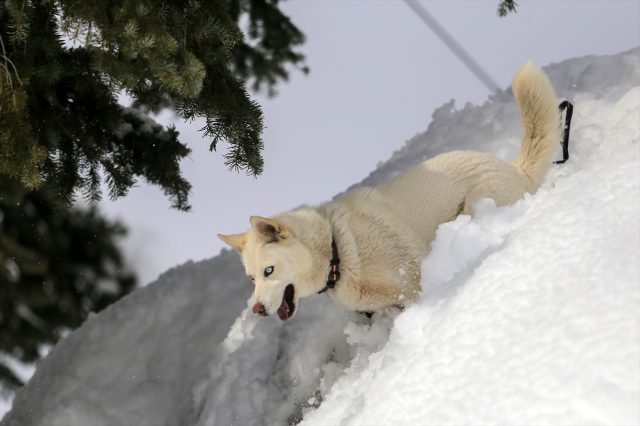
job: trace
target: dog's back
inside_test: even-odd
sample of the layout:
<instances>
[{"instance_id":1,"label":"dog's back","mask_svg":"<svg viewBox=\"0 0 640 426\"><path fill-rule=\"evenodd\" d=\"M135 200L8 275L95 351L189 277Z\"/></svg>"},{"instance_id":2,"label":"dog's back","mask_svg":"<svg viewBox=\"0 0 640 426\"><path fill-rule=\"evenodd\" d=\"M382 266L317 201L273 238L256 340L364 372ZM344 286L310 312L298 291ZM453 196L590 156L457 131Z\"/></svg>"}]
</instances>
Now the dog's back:
<instances>
[{"instance_id":1,"label":"dog's back","mask_svg":"<svg viewBox=\"0 0 640 426\"><path fill-rule=\"evenodd\" d=\"M351 192L321 207L324 216L330 220L344 252L354 256L348 263L359 265L352 279L345 279L333 297L349 309L375 310L398 303L400 299L406 302L413 299L420 289L420 262L428 252L439 225L453 219L459 214L473 214L474 203L481 198L493 198L498 206L512 204L528 192L533 193L537 190L550 166L554 152L560 142L560 116L554 91L546 75L533 64L528 63L519 70L513 81L513 90L519 109L524 130L519 157L511 164L485 153L460 151L442 154L408 170L394 179L375 188L365 188ZM401 277L396 276L398 270L409 271ZM351 291L347 282L359 283Z\"/></svg>"},{"instance_id":2,"label":"dog's back","mask_svg":"<svg viewBox=\"0 0 640 426\"><path fill-rule=\"evenodd\" d=\"M451 220L460 213L472 214L474 203L481 198L493 198L497 205L509 205L520 199L526 192L533 193L538 189L549 167L560 140L560 117L553 88L546 75L532 63L527 63L518 71L513 81L513 91L519 110L524 131L519 157L511 164L484 153L466 151L445 153L416 166L389 182L377 188L388 203L387 207L391 209L421 237L423 243L429 245L439 224Z\"/></svg>"}]
</instances>

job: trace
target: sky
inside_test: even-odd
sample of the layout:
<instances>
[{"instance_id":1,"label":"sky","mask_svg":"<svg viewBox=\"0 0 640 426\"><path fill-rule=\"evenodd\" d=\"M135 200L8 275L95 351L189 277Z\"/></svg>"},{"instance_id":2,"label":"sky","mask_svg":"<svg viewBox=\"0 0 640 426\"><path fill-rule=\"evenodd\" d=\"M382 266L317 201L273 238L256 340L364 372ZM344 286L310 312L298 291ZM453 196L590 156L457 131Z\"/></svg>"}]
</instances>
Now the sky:
<instances>
[{"instance_id":1,"label":"sky","mask_svg":"<svg viewBox=\"0 0 640 426\"><path fill-rule=\"evenodd\" d=\"M175 121L181 140L190 146L192 153L181 165L185 177L193 186L190 198L193 211L186 213L170 209L170 203L158 188L140 182L124 199L100 201L100 208L108 217L120 220L129 227L129 235L123 243L124 250L142 285L150 282L167 269L190 260L199 260L215 256L225 245L215 237L217 233L236 233L248 230L250 215L268 216L304 204L319 204L364 178L416 133L426 130L434 109L453 98L459 108L466 103L482 104L490 93L402 0L290 0L281 2L281 8L306 35L308 41L302 48L311 71L308 75L293 71L289 81L279 85L276 98L254 93L253 98L262 106L265 123L264 173L257 178L227 171L222 156L225 146L221 145L217 154L208 152L208 143L198 131L201 126L197 121L189 124ZM574 57L615 53L640 45L640 0L520 1L517 13L500 19L496 14L497 0L422 1L422 4L481 65L503 89L508 87L515 71L529 59L542 66ZM166 112L156 118L163 124L174 122L173 114Z\"/></svg>"}]
</instances>

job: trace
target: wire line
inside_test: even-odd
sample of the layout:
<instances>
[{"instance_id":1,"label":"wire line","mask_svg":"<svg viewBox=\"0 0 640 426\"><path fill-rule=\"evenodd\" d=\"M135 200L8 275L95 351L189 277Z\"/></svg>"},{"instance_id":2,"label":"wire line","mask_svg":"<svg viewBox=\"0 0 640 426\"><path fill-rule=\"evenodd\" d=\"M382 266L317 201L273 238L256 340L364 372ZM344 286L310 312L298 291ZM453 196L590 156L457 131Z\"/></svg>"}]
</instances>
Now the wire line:
<instances>
[{"instance_id":1,"label":"wire line","mask_svg":"<svg viewBox=\"0 0 640 426\"><path fill-rule=\"evenodd\" d=\"M463 63L482 83L492 94L499 90L499 86L496 82L480 65L447 31L417 0L404 0L407 5L445 44Z\"/></svg>"}]
</instances>

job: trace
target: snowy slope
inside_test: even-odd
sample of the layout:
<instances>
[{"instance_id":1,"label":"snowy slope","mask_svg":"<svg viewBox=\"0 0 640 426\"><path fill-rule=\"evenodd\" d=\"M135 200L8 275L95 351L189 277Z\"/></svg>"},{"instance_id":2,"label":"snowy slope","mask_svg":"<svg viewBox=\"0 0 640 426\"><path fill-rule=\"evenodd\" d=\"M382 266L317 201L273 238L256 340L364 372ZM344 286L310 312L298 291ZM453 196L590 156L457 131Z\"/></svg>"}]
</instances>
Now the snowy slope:
<instances>
[{"instance_id":1,"label":"snowy slope","mask_svg":"<svg viewBox=\"0 0 640 426\"><path fill-rule=\"evenodd\" d=\"M191 411L191 389L200 380L212 357L218 342L222 340L250 294L251 289L235 253L224 251L214 259L196 263L188 262L161 275L157 282L136 291L98 315L92 316L77 330L61 341L39 365L34 376L25 388L16 394L13 411L1 424L62 426L121 425L176 425L183 414Z\"/></svg>"},{"instance_id":2,"label":"snowy slope","mask_svg":"<svg viewBox=\"0 0 640 426\"><path fill-rule=\"evenodd\" d=\"M93 318L57 345L39 366L31 382L16 395L13 411L4 418L1 425L91 426L96 425L178 425L345 424L640 424L640 62L640 48L619 55L575 59L546 68L559 94L575 102L571 162L554 167L541 190L512 206L497 208L485 201L475 218L464 216L440 227L432 252L423 262L424 292L418 302L396 316L368 318L341 310L322 295L303 300L298 315L291 322L255 318L244 308L251 289L234 254L226 251L213 260L176 268ZM517 154L520 130L513 99L504 92L482 106L469 106L455 112L452 103L437 110L427 132L415 137L363 182L371 185L386 180L417 161L451 149L486 150L508 160Z\"/></svg>"},{"instance_id":3,"label":"snowy slope","mask_svg":"<svg viewBox=\"0 0 640 426\"><path fill-rule=\"evenodd\" d=\"M542 191L515 205L497 209L488 202L473 220L464 215L440 227L432 252L423 264L424 293L418 303L397 317L387 346L369 358L366 370L342 376L319 409L305 417L304 425L351 424L395 425L400 424L639 424L640 418L640 161L638 141L640 137L640 87L636 87L615 104L584 100L578 103L575 137L577 153L570 165L556 168ZM589 117L589 124L579 122Z\"/></svg>"}]
</instances>

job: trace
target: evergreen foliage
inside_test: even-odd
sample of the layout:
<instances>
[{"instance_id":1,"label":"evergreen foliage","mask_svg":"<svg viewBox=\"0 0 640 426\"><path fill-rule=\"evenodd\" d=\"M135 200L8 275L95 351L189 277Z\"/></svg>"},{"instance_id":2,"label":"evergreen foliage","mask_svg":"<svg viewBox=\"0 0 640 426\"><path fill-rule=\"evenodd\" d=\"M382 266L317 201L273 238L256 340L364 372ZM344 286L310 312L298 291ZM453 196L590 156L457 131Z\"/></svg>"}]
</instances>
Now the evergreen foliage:
<instances>
[{"instance_id":1,"label":"evergreen foliage","mask_svg":"<svg viewBox=\"0 0 640 426\"><path fill-rule=\"evenodd\" d=\"M131 290L135 282L131 274L123 270L123 260L115 241L124 235L124 227L105 220L94 210L67 209L59 205L59 200L45 190L25 191L21 184L15 180L0 178L1 197L0 202L0 353L8 354L26 363L35 362L39 357L39 351L44 344L53 345L64 331L78 327L90 312L99 311ZM8 366L0 361L0 380L5 386L20 385L20 381Z\"/></svg>"},{"instance_id":2,"label":"evergreen foliage","mask_svg":"<svg viewBox=\"0 0 640 426\"><path fill-rule=\"evenodd\" d=\"M254 88L266 86L271 93L277 81L288 77L287 65L299 66L305 71L303 56L294 49L304 41L304 36L278 8L278 0L211 0L207 1L151 0L64 0L37 2L22 0L6 0L0 7L0 142L0 174L17 178L30 189L45 185L70 201L79 189L89 200L99 199L101 175L108 182L110 197L121 197L140 177L160 186L177 209L188 210L189 183L180 174L179 161L190 153L174 129L157 125L144 117L147 112L169 107L187 121L200 117L204 119L203 135L209 139L211 151L222 141L229 143L224 158L229 168L259 175L263 168L261 135L263 123L260 107L249 98L243 81L252 79ZM124 92L134 99L134 107L127 109L118 104L117 96ZM248 38L244 37L239 24L246 15Z\"/></svg>"},{"instance_id":3,"label":"evergreen foliage","mask_svg":"<svg viewBox=\"0 0 640 426\"><path fill-rule=\"evenodd\" d=\"M244 84L273 93L275 84L287 78L292 65L306 72L303 56L295 49L304 42L304 36L278 8L279 0L5 0L0 4L0 384L15 386L21 382L1 358L5 353L25 362L35 362L42 344L54 344L64 331L78 326L90 312L100 310L133 289L134 277L123 271L123 260L116 242L124 233L123 226L102 219L96 211L69 208L77 194L91 201L100 200L103 181L111 198L123 197L139 178L159 186L176 209L188 210L190 185L181 174L180 161L190 153L174 128L158 125L148 114L169 107L185 120L204 119L203 135L208 138L212 151L226 141L225 161L229 168L257 175L262 171L262 112L250 98ZM130 108L120 105L117 98L124 93L134 100Z\"/></svg>"},{"instance_id":4,"label":"evergreen foliage","mask_svg":"<svg viewBox=\"0 0 640 426\"><path fill-rule=\"evenodd\" d=\"M306 74L309 70L304 64L304 56L300 53L295 51L291 48L305 42L304 34L277 8L278 1L254 0L243 0L231 4L230 14L235 21L239 21L243 10L249 15L249 23L247 31L251 44L244 40L239 41L233 49L233 64L235 73L245 80L253 80L252 88L258 91L263 85L267 86L269 93L274 94L274 87L279 79L288 80L288 72L285 65L289 64L297 66Z\"/></svg>"},{"instance_id":5,"label":"evergreen foliage","mask_svg":"<svg viewBox=\"0 0 640 426\"><path fill-rule=\"evenodd\" d=\"M512 12L514 13L517 11L516 8L518 5L516 1L514 0L501 0L498 6L497 12L500 17L504 17L508 14Z\"/></svg>"}]
</instances>

